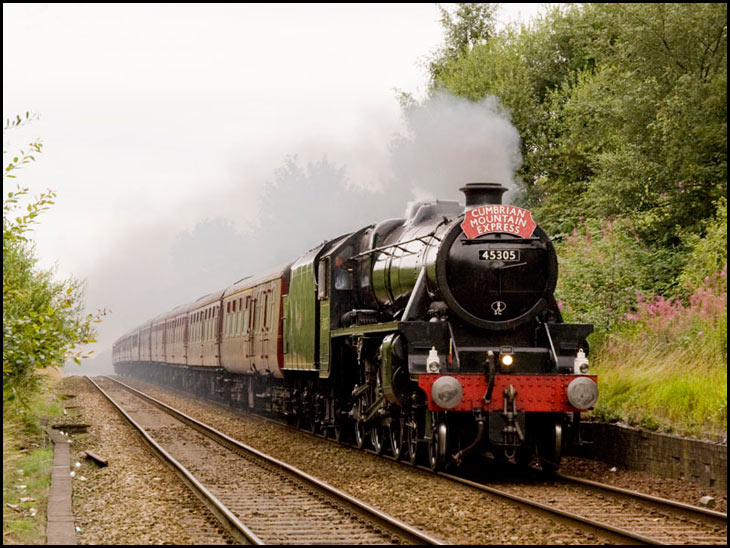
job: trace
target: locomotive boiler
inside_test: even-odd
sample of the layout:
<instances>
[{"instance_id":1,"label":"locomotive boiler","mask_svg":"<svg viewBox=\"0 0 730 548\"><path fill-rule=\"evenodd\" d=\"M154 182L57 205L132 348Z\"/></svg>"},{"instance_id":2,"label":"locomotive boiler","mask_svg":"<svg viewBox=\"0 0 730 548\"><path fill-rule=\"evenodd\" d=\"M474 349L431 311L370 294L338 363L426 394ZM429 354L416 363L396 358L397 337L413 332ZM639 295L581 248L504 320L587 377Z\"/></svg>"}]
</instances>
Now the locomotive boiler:
<instances>
[{"instance_id":1,"label":"locomotive boiler","mask_svg":"<svg viewBox=\"0 0 730 548\"><path fill-rule=\"evenodd\" d=\"M459 464L470 455L483 455L525 464L536 461L545 471L558 468L566 431L598 400L596 378L588 374L587 341L592 325L564 323L554 297L558 263L551 240L525 209L501 203L505 187L491 183L471 183L462 188L467 206L437 200L412 206L405 219L388 219L325 243L270 273L247 279L155 318L122 337L113 347L116 372L141 376L228 401L232 404L280 416L296 425L417 463L423 457L433 469Z\"/></svg>"}]
</instances>

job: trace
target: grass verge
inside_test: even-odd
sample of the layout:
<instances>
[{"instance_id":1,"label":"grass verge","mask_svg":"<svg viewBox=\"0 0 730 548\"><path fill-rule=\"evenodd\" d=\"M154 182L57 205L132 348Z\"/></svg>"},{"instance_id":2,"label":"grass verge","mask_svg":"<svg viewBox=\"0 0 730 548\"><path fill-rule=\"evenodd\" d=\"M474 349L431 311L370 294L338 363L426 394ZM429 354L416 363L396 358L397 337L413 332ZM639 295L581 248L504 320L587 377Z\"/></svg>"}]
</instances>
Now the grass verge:
<instances>
[{"instance_id":1,"label":"grass verge","mask_svg":"<svg viewBox=\"0 0 730 548\"><path fill-rule=\"evenodd\" d=\"M659 298L647 300L640 297L636 313L628 315L592 359L593 366L599 377L599 402L592 416L605 420L619 420L649 429L708 439L721 439L727 437L727 328L726 285L715 283L714 287L702 287L691 297L688 305ZM725 270L716 282L725 282Z\"/></svg>"},{"instance_id":2,"label":"grass verge","mask_svg":"<svg viewBox=\"0 0 730 548\"><path fill-rule=\"evenodd\" d=\"M31 395L22 403L16 399L11 402L4 402L3 411L3 544L45 544L46 518L46 507L53 463L53 447L51 442L46 440L41 419L62 416L62 409L53 390L62 377L57 369L45 371L40 391Z\"/></svg>"},{"instance_id":3,"label":"grass verge","mask_svg":"<svg viewBox=\"0 0 730 548\"><path fill-rule=\"evenodd\" d=\"M596 368L599 378L600 399L591 416L608 421L622 420L630 425L639 426L647 429L707 439L721 439L727 435L727 367L690 359L683 353L675 352L661 355L654 354L630 355L620 362L597 360Z\"/></svg>"}]
</instances>

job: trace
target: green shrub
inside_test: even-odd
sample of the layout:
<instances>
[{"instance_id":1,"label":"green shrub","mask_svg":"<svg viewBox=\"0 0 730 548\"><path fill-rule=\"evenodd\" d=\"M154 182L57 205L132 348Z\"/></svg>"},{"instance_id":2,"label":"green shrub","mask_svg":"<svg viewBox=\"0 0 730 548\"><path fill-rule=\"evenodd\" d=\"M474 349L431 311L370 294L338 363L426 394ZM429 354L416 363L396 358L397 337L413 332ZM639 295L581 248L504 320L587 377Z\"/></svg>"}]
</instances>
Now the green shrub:
<instances>
[{"instance_id":1,"label":"green shrub","mask_svg":"<svg viewBox=\"0 0 730 548\"><path fill-rule=\"evenodd\" d=\"M599 376L600 396L594 415L604 419L621 419L631 424L696 435L723 435L727 428L727 266L722 271L710 276L690 295L687 302L658 296L646 297L638 292L635 310L626 314L606 337L600 351L593 354L592 363Z\"/></svg>"},{"instance_id":2,"label":"green shrub","mask_svg":"<svg viewBox=\"0 0 730 548\"><path fill-rule=\"evenodd\" d=\"M714 219L705 224L706 234L702 238L696 234L689 234L686 239L690 251L686 260L686 264L679 276L679 293L686 296L686 292L694 290L707 281L712 274L721 271L727 264L727 201L725 197L718 201L716 215Z\"/></svg>"},{"instance_id":3,"label":"green shrub","mask_svg":"<svg viewBox=\"0 0 730 548\"><path fill-rule=\"evenodd\" d=\"M593 324L601 338L616 324L623 315L632 310L635 302L635 290L650 287L652 276L652 252L631 232L627 223L622 221L600 225L595 221L582 222L558 247L559 275L556 294L566 320Z\"/></svg>"},{"instance_id":4,"label":"green shrub","mask_svg":"<svg viewBox=\"0 0 730 548\"><path fill-rule=\"evenodd\" d=\"M62 366L67 359L78 361L92 352L85 354L77 349L81 346L94 342L95 333L92 323L100 321L106 310L100 311L95 315L83 313L83 284L75 280L55 281L53 271L40 269L30 233L40 216L54 204L55 193L50 189L34 199L29 199L30 189L19 186L13 191L7 190L17 171L35 161L35 156L42 152L42 144L37 141L29 144L30 148L7 160L4 152L3 191L5 195L3 205L3 404L17 398L27 398L38 385L37 371L52 366ZM27 112L24 118L17 116L15 120L7 119L4 131L17 128L35 119Z\"/></svg>"}]
</instances>

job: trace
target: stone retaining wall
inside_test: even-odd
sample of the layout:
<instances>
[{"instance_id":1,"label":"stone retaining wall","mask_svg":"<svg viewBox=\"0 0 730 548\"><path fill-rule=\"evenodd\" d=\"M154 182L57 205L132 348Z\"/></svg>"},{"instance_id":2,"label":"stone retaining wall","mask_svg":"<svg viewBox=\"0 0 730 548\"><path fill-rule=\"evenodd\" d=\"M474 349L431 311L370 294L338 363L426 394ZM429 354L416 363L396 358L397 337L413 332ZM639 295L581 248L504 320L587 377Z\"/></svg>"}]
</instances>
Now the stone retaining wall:
<instances>
[{"instance_id":1,"label":"stone retaining wall","mask_svg":"<svg viewBox=\"0 0 730 548\"><path fill-rule=\"evenodd\" d=\"M614 424L586 422L581 424L581 436L583 440L593 443L573 448L572 454L602 461L631 470L639 470L668 477L683 479L727 493L727 445L700 441L663 434L653 433L634 428Z\"/></svg>"}]
</instances>

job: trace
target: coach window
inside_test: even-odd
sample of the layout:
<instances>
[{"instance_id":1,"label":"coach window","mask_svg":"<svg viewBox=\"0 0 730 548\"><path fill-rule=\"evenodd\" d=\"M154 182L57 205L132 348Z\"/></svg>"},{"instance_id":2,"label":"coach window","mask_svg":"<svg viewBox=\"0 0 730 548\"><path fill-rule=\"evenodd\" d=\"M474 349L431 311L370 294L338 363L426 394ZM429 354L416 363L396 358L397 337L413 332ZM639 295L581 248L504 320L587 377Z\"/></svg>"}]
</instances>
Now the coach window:
<instances>
[{"instance_id":1,"label":"coach window","mask_svg":"<svg viewBox=\"0 0 730 548\"><path fill-rule=\"evenodd\" d=\"M250 313L251 300L250 296L246 296L245 300L245 304L244 311L245 309L243 320L243 333L248 334L250 330L250 319L251 311Z\"/></svg>"},{"instance_id":2,"label":"coach window","mask_svg":"<svg viewBox=\"0 0 730 548\"><path fill-rule=\"evenodd\" d=\"M253 329L254 333L260 333L261 327L262 309L261 311L262 305L260 297L260 291L258 295L254 301L255 305L254 306L255 313L254 316Z\"/></svg>"},{"instance_id":3,"label":"coach window","mask_svg":"<svg viewBox=\"0 0 730 548\"><path fill-rule=\"evenodd\" d=\"M236 325L235 335L237 336L241 334L242 328L243 315L242 300L241 298L237 299Z\"/></svg>"},{"instance_id":4,"label":"coach window","mask_svg":"<svg viewBox=\"0 0 730 548\"><path fill-rule=\"evenodd\" d=\"M263 327L262 325L263 330L267 330L268 326L268 313L269 297L268 292L265 292L264 299L264 303L263 308L264 306L263 315Z\"/></svg>"},{"instance_id":5,"label":"coach window","mask_svg":"<svg viewBox=\"0 0 730 548\"><path fill-rule=\"evenodd\" d=\"M230 324L229 333L230 336L234 336L236 329L236 322L237 318L236 311L236 301L234 300L230 302L231 306L231 320Z\"/></svg>"}]
</instances>

